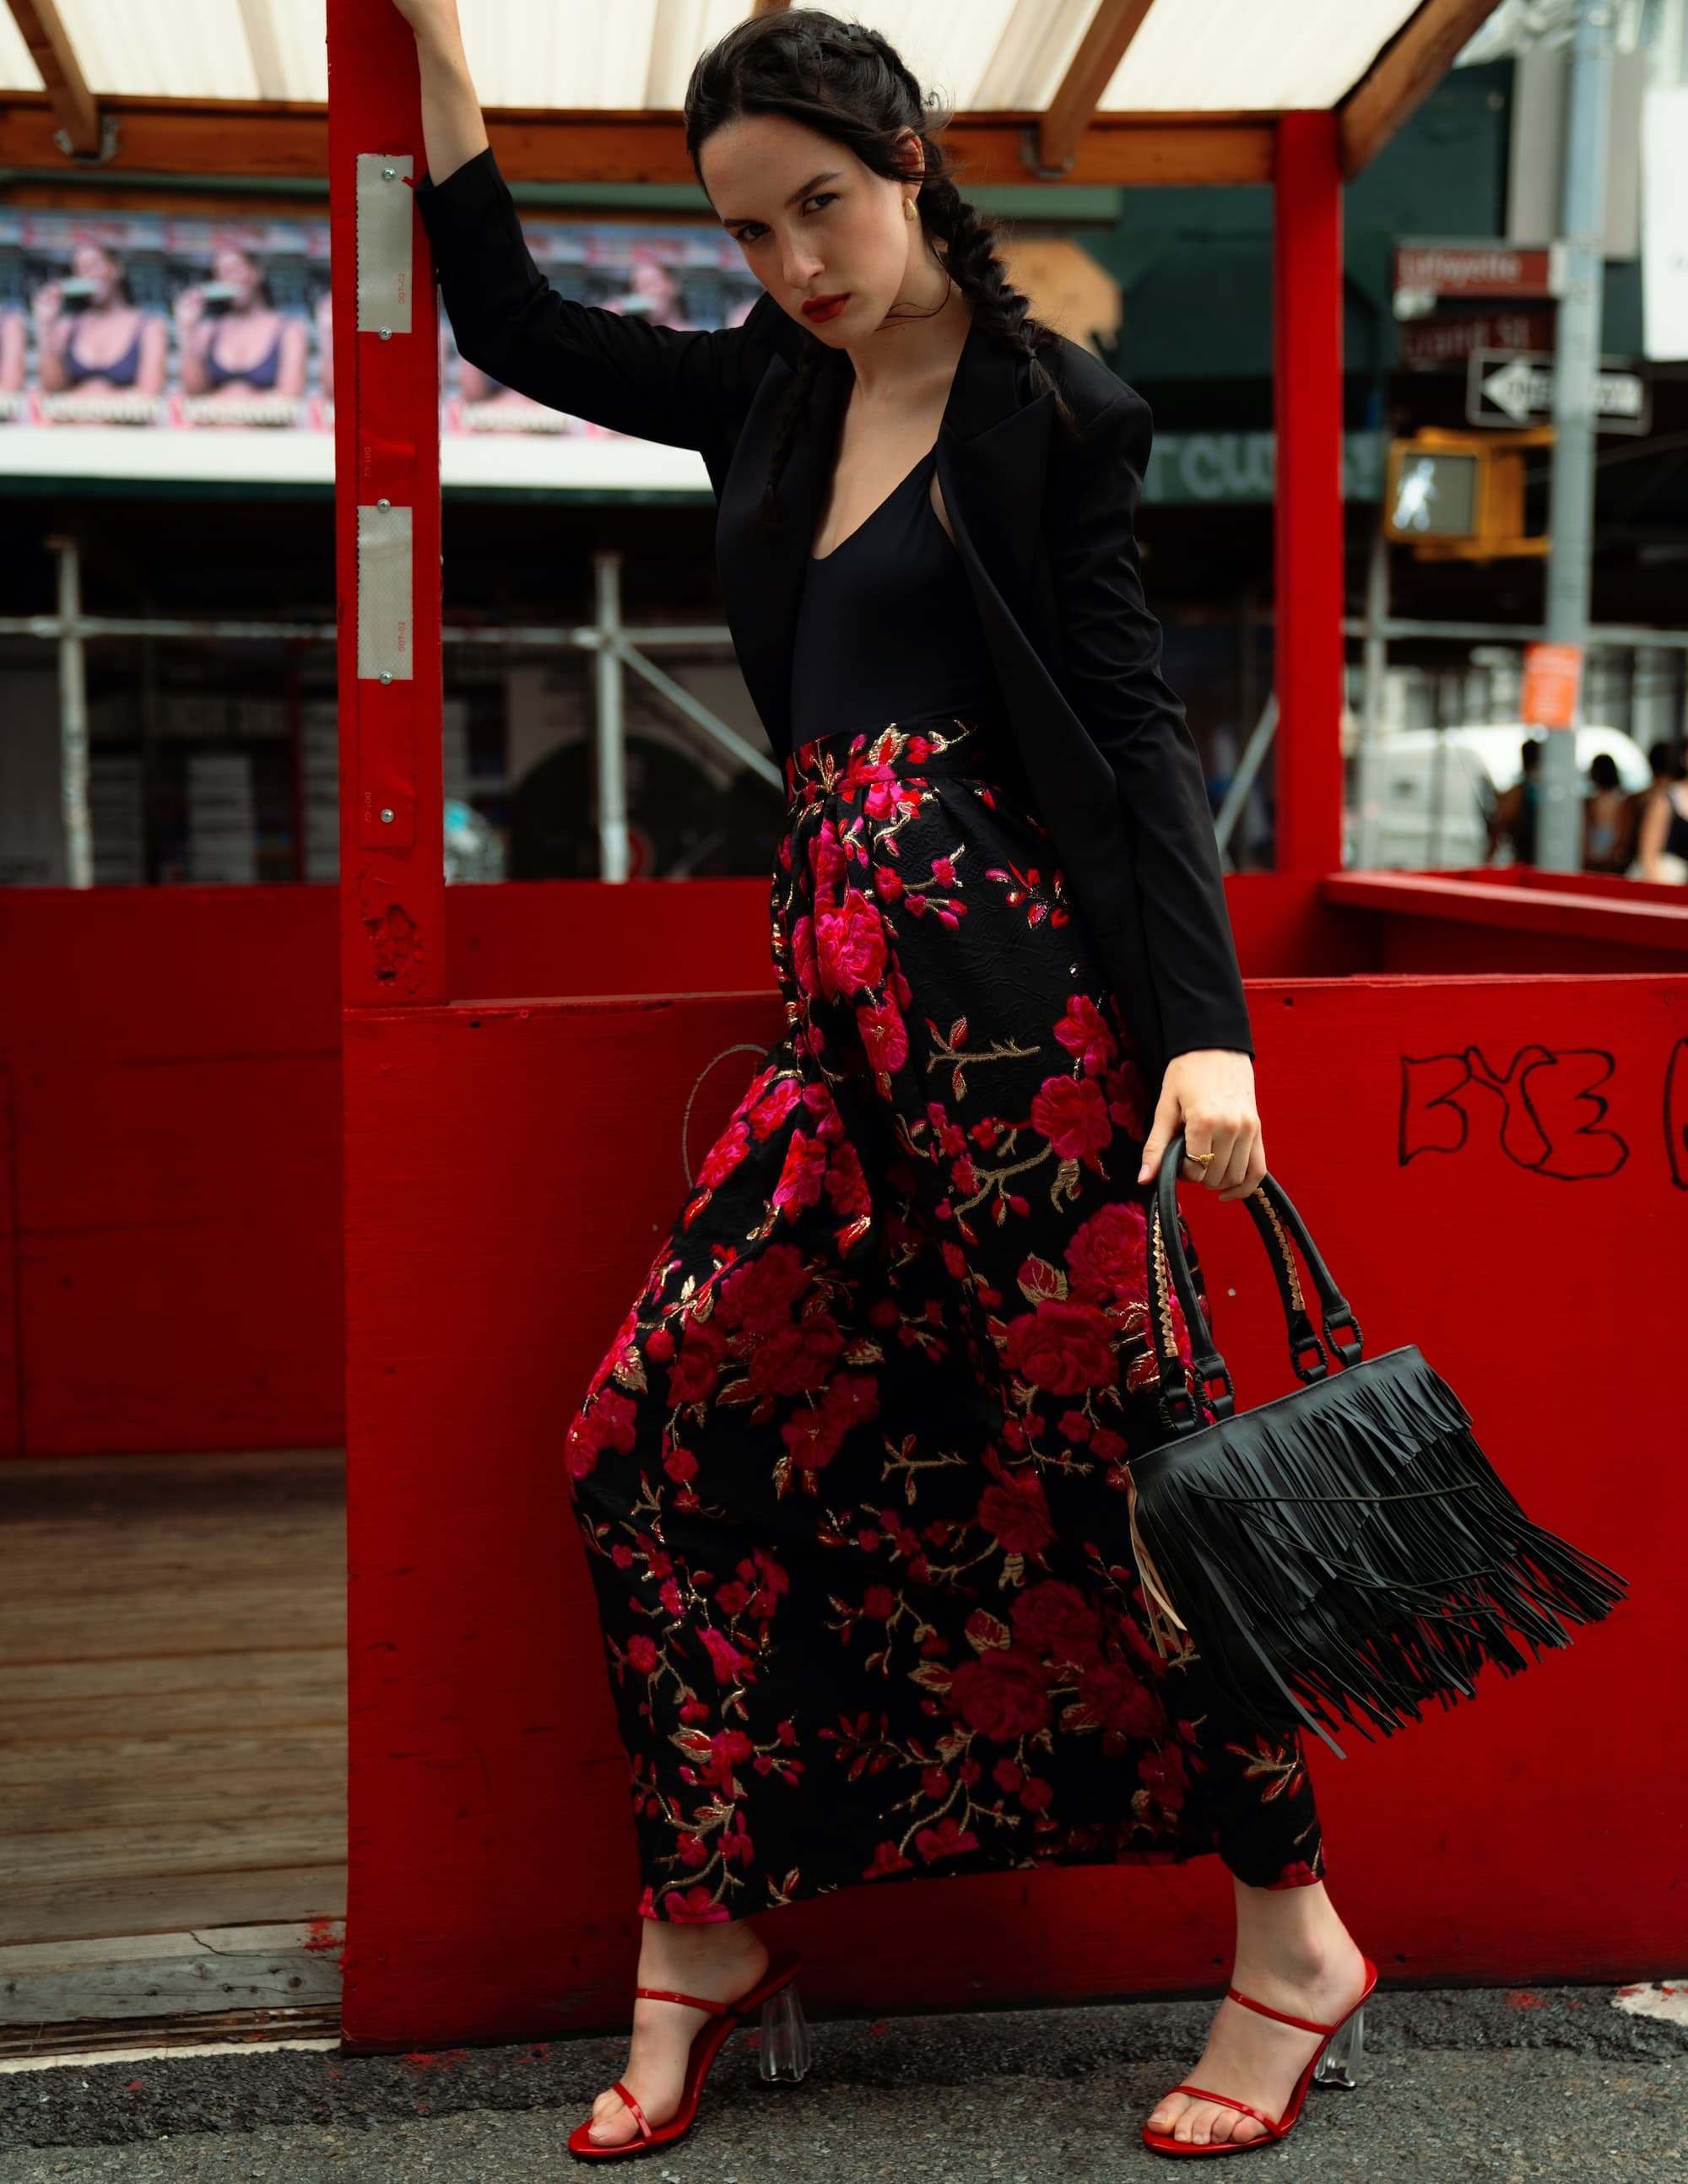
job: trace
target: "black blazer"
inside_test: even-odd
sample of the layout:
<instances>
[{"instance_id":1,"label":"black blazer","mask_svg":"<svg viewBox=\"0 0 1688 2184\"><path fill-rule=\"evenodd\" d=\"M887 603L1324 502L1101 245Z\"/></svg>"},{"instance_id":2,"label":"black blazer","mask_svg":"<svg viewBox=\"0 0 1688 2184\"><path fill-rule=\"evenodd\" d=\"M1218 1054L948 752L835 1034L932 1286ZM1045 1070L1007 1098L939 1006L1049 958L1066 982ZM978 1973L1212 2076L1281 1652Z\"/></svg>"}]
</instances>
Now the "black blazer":
<instances>
[{"instance_id":1,"label":"black blazer","mask_svg":"<svg viewBox=\"0 0 1688 2184\"><path fill-rule=\"evenodd\" d=\"M1153 427L1146 403L1097 359L1071 340L1042 354L1087 436L1071 446L1056 428L1050 393L1030 391L1027 358L973 320L961 350L937 438L936 471L956 544L972 583L1019 753L1072 896L1119 1000L1153 1092L1171 1056L1198 1047L1254 1052L1202 770L1180 703L1160 674L1161 632L1143 595L1133 526ZM766 533L752 521L796 358L815 338L765 294L737 329L682 331L568 301L553 291L528 253L511 198L488 147L437 185L424 175L415 193L460 352L501 382L549 405L630 435L699 450L717 497L717 579L741 669L777 755L789 748L789 684L797 607L808 549L824 503L853 370L845 352L827 348L776 492L784 533Z\"/></svg>"}]
</instances>

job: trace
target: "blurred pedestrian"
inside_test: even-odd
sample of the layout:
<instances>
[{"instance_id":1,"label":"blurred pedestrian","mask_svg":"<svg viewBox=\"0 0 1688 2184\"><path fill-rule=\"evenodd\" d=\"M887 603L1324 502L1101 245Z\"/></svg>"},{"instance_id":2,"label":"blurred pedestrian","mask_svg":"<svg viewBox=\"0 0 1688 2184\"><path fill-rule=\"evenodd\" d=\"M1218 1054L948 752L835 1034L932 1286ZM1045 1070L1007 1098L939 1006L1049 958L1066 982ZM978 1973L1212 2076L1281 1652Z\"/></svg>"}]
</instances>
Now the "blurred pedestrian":
<instances>
[{"instance_id":1,"label":"blurred pedestrian","mask_svg":"<svg viewBox=\"0 0 1688 2184\"><path fill-rule=\"evenodd\" d=\"M1535 862L1541 763L1546 746L1539 738L1525 740L1521 748L1523 771L1520 779L1501 792L1489 818L1485 862L1492 862L1502 841L1510 844L1513 863L1530 866Z\"/></svg>"},{"instance_id":2,"label":"blurred pedestrian","mask_svg":"<svg viewBox=\"0 0 1688 2184\"><path fill-rule=\"evenodd\" d=\"M1607 752L1596 754L1589 767L1590 792L1585 801L1582 865L1585 871L1623 874L1634 855L1635 823L1631 799L1623 788L1615 759Z\"/></svg>"},{"instance_id":3,"label":"blurred pedestrian","mask_svg":"<svg viewBox=\"0 0 1688 2184\"><path fill-rule=\"evenodd\" d=\"M1642 793L1635 860L1630 868L1630 876L1650 881L1681 884L1688 882L1688 760L1682 742L1660 740L1650 748L1648 756L1654 779L1649 790Z\"/></svg>"}]
</instances>

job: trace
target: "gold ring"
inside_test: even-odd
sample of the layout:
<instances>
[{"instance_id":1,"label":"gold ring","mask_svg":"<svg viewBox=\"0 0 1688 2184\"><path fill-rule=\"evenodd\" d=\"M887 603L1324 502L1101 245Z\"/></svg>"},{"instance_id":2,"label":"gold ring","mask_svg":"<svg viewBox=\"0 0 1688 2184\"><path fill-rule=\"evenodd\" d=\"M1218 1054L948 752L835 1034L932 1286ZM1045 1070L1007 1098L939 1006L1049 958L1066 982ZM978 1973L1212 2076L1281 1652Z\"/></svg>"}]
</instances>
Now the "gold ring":
<instances>
[{"instance_id":1,"label":"gold ring","mask_svg":"<svg viewBox=\"0 0 1688 2184\"><path fill-rule=\"evenodd\" d=\"M1206 1167L1212 1162L1216 1156L1212 1150L1200 1153L1187 1153L1187 1157Z\"/></svg>"}]
</instances>

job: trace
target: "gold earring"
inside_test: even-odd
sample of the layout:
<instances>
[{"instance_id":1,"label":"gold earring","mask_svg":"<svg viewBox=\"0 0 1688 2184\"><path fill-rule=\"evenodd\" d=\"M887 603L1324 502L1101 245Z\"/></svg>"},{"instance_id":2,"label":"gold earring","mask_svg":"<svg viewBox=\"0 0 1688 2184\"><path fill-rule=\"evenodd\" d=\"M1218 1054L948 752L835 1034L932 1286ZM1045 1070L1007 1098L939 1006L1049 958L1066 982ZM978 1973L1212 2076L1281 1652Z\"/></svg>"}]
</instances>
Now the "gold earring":
<instances>
[{"instance_id":1,"label":"gold earring","mask_svg":"<svg viewBox=\"0 0 1688 2184\"><path fill-rule=\"evenodd\" d=\"M904 202L905 218L909 220L913 220L918 218L916 205L914 199L905 198Z\"/></svg>"}]
</instances>

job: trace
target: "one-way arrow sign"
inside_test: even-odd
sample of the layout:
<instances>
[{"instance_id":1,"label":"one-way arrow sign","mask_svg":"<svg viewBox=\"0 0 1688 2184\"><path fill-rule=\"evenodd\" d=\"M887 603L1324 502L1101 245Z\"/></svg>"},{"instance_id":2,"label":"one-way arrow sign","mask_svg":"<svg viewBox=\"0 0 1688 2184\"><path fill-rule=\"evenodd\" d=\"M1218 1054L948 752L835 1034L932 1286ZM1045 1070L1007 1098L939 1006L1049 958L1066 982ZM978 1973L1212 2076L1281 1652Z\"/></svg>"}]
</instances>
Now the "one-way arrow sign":
<instances>
[{"instance_id":1,"label":"one-way arrow sign","mask_svg":"<svg viewBox=\"0 0 1688 2184\"><path fill-rule=\"evenodd\" d=\"M1476 425L1518 427L1552 421L1557 362L1552 354L1478 348L1468 358L1466 413L1468 422ZM1597 430L1640 434L1648 432L1651 421L1650 393L1646 382L1635 373L1602 370L1596 377Z\"/></svg>"}]
</instances>

